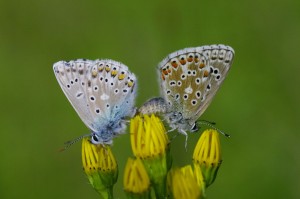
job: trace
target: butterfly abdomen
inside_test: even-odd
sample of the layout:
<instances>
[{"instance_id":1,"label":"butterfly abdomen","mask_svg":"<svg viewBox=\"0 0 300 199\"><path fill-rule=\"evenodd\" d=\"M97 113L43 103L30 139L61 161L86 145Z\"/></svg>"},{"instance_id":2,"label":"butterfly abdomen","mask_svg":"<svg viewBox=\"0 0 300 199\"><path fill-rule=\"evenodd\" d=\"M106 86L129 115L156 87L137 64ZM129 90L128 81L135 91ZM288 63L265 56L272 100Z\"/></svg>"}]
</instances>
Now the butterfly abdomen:
<instances>
[{"instance_id":1,"label":"butterfly abdomen","mask_svg":"<svg viewBox=\"0 0 300 199\"><path fill-rule=\"evenodd\" d=\"M167 109L167 107L164 99L160 97L154 97L156 98L152 98L144 103L138 110L138 113L142 115L159 114L161 114L166 113Z\"/></svg>"}]
</instances>

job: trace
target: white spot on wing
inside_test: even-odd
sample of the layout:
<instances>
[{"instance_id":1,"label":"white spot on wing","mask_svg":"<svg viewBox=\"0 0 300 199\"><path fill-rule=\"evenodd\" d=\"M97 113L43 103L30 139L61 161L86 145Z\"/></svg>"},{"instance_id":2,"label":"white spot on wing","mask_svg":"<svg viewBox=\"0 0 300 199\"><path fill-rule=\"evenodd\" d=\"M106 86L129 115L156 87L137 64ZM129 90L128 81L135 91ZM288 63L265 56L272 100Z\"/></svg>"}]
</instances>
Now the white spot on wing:
<instances>
[{"instance_id":1,"label":"white spot on wing","mask_svg":"<svg viewBox=\"0 0 300 199\"><path fill-rule=\"evenodd\" d=\"M191 94L193 92L193 88L192 90L191 86L190 86L185 89L185 93Z\"/></svg>"},{"instance_id":2,"label":"white spot on wing","mask_svg":"<svg viewBox=\"0 0 300 199\"><path fill-rule=\"evenodd\" d=\"M100 96L101 101L102 100L108 100L110 97L104 93Z\"/></svg>"}]
</instances>

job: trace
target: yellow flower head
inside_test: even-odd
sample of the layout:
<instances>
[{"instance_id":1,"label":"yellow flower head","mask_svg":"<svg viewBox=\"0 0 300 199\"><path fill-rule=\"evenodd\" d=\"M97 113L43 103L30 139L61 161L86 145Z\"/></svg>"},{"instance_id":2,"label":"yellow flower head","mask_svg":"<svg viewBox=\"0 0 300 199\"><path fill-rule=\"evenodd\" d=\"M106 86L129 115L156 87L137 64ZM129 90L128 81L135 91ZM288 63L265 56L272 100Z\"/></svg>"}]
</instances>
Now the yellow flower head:
<instances>
[{"instance_id":1,"label":"yellow flower head","mask_svg":"<svg viewBox=\"0 0 300 199\"><path fill-rule=\"evenodd\" d=\"M150 180L142 162L139 158L135 159L129 158L125 167L123 182L125 192L128 194L149 196L150 190ZM149 197L144 197L147 198Z\"/></svg>"},{"instance_id":2,"label":"yellow flower head","mask_svg":"<svg viewBox=\"0 0 300 199\"><path fill-rule=\"evenodd\" d=\"M118 172L118 168L117 163L115 159L109 146L97 145L92 144L88 138L83 138L82 145L82 161L84 170L91 184L95 190L105 198L109 195L112 195L112 189L117 180Z\"/></svg>"},{"instance_id":3,"label":"yellow flower head","mask_svg":"<svg viewBox=\"0 0 300 199\"><path fill-rule=\"evenodd\" d=\"M167 148L169 142L166 133L164 126L159 118L153 115L149 116L145 114L143 118L139 116L134 117L131 121L130 129L131 143L132 150L135 156L143 159L144 158L152 157L164 154Z\"/></svg>"},{"instance_id":4,"label":"yellow flower head","mask_svg":"<svg viewBox=\"0 0 300 199\"><path fill-rule=\"evenodd\" d=\"M100 149L100 147L91 143L88 138L83 138L82 141L82 158L83 168L86 174L88 175L93 174L93 173L98 171L99 167L98 162L99 164L99 159L98 152Z\"/></svg>"},{"instance_id":5,"label":"yellow flower head","mask_svg":"<svg viewBox=\"0 0 300 199\"><path fill-rule=\"evenodd\" d=\"M199 199L201 194L201 187L198 186L196 176L195 178L194 173L191 166L189 165L179 169L175 169L170 172L168 176L168 186L170 189L174 198L175 199L189 198L190 199Z\"/></svg>"},{"instance_id":6,"label":"yellow flower head","mask_svg":"<svg viewBox=\"0 0 300 199\"><path fill-rule=\"evenodd\" d=\"M220 145L219 134L216 130L212 129L206 129L202 134L194 150L193 157L194 163L194 167L200 167L207 187L211 184L212 184L216 177L217 173L222 161L221 158L221 150Z\"/></svg>"}]
</instances>

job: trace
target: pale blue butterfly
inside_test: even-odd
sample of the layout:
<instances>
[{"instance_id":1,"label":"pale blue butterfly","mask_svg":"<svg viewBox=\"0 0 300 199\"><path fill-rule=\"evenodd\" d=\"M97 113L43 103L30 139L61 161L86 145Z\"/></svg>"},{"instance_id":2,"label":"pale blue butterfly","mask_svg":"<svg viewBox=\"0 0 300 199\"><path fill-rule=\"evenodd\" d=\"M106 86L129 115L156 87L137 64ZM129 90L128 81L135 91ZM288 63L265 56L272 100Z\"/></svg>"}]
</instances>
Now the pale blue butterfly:
<instances>
[{"instance_id":1,"label":"pale blue butterfly","mask_svg":"<svg viewBox=\"0 0 300 199\"><path fill-rule=\"evenodd\" d=\"M209 105L226 76L232 64L234 56L234 51L231 47L223 45L212 45L208 46L205 46L183 49L170 54L158 65L158 72L160 81L161 97L149 99L139 110L140 114L162 113L169 124L172 130L176 130L187 137L188 136L187 131L193 132L198 131L197 121Z\"/></svg>"},{"instance_id":2,"label":"pale blue butterfly","mask_svg":"<svg viewBox=\"0 0 300 199\"><path fill-rule=\"evenodd\" d=\"M53 69L60 86L80 118L91 131L91 142L94 144L112 144L114 137L125 132L127 118L133 116L135 111L134 102L136 95L136 76L129 71L128 67L121 63L111 60L91 60L79 59L72 61L60 61L54 64Z\"/></svg>"}]
</instances>

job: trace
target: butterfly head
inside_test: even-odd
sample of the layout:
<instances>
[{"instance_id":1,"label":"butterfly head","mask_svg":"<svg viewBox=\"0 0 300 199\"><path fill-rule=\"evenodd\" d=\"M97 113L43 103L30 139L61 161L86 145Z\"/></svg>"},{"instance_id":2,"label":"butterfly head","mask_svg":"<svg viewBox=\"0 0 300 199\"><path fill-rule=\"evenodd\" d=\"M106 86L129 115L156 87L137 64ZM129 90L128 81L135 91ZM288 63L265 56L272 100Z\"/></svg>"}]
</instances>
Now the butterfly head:
<instances>
[{"instance_id":1,"label":"butterfly head","mask_svg":"<svg viewBox=\"0 0 300 199\"><path fill-rule=\"evenodd\" d=\"M111 145L112 143L112 138L109 138L109 133L108 135L107 133L108 136L106 136L104 137L103 135L101 136L96 133L92 133L91 136L91 142L96 145L100 144L104 144Z\"/></svg>"},{"instance_id":2,"label":"butterfly head","mask_svg":"<svg viewBox=\"0 0 300 199\"><path fill-rule=\"evenodd\" d=\"M185 134L185 132L194 132L198 131L198 126L196 122L194 120L188 119L183 118L182 113L180 112L171 112L165 115L166 120L170 125L170 126L172 129L173 130L177 129L179 132Z\"/></svg>"},{"instance_id":3,"label":"butterfly head","mask_svg":"<svg viewBox=\"0 0 300 199\"><path fill-rule=\"evenodd\" d=\"M91 136L91 142L94 144L101 144L112 145L113 142L113 138L120 134L121 134L125 133L126 127L126 120L122 119L117 122L113 120L104 125L100 128L99 129L98 127L99 131L95 132L92 131Z\"/></svg>"}]
</instances>

